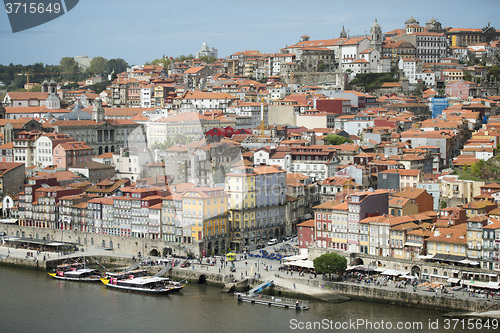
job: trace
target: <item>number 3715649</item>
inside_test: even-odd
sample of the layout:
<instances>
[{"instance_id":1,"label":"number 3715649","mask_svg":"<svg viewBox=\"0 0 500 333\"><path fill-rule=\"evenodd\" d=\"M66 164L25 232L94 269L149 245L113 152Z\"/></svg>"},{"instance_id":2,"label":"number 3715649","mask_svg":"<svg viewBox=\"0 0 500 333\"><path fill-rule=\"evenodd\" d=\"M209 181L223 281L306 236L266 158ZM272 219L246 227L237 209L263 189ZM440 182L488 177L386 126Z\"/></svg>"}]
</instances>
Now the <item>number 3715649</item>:
<instances>
[{"instance_id":1,"label":"number 3715649","mask_svg":"<svg viewBox=\"0 0 500 333\"><path fill-rule=\"evenodd\" d=\"M61 4L58 2L50 3L50 2L46 4L33 2L32 3L22 2L6 2L5 5L7 14L34 14L53 13L57 14L62 11Z\"/></svg>"}]
</instances>

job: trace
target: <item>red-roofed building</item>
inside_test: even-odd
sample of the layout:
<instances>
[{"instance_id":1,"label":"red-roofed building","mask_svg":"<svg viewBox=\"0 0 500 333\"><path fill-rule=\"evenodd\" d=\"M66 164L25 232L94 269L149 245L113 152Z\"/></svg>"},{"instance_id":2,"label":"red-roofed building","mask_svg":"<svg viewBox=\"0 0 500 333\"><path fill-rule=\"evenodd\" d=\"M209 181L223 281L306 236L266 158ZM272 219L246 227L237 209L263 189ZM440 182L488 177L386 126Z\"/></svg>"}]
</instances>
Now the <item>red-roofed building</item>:
<instances>
[{"instance_id":1,"label":"red-roofed building","mask_svg":"<svg viewBox=\"0 0 500 333\"><path fill-rule=\"evenodd\" d=\"M14 158L13 147L14 142L10 142L0 146L0 162L13 162Z\"/></svg>"},{"instance_id":2,"label":"red-roofed building","mask_svg":"<svg viewBox=\"0 0 500 333\"><path fill-rule=\"evenodd\" d=\"M315 243L315 236L314 238L315 233L314 229L315 225L315 221L316 220L312 219L301 223L297 225L298 229L298 237L299 249L306 249L310 246L313 246Z\"/></svg>"},{"instance_id":3,"label":"red-roofed building","mask_svg":"<svg viewBox=\"0 0 500 333\"><path fill-rule=\"evenodd\" d=\"M476 97L478 92L477 88L477 84L473 82L460 80L456 80L453 82L447 82L445 89L446 95L464 100L468 99L470 97Z\"/></svg>"},{"instance_id":4,"label":"red-roofed building","mask_svg":"<svg viewBox=\"0 0 500 333\"><path fill-rule=\"evenodd\" d=\"M74 142L60 143L54 148L53 155L53 161L55 166L66 169L81 163L92 160L93 155L93 149L85 143L76 141Z\"/></svg>"}]
</instances>

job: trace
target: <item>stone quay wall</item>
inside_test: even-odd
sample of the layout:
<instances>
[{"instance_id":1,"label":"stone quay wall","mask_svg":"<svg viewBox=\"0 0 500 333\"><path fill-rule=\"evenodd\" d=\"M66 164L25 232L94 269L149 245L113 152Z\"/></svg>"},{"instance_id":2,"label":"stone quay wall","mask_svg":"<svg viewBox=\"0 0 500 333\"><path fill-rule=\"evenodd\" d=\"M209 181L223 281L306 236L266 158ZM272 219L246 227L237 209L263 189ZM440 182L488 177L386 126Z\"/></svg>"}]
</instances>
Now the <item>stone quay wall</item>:
<instances>
[{"instance_id":1,"label":"stone quay wall","mask_svg":"<svg viewBox=\"0 0 500 333\"><path fill-rule=\"evenodd\" d=\"M171 249L171 254L181 256L187 256L189 253L197 257L200 253L200 249L199 244L193 243L175 243L157 239L151 239L132 237L114 236L94 233L90 233L71 230L65 230L41 228L13 225L0 224L0 232L5 232L8 236L31 238L41 240L50 240L56 242L65 242L77 244L78 248L86 250L99 249L110 249L110 254L116 252L123 254L127 254L136 255L139 251L145 256L153 256L156 250L156 256L162 256L163 250L165 248Z\"/></svg>"}]
</instances>

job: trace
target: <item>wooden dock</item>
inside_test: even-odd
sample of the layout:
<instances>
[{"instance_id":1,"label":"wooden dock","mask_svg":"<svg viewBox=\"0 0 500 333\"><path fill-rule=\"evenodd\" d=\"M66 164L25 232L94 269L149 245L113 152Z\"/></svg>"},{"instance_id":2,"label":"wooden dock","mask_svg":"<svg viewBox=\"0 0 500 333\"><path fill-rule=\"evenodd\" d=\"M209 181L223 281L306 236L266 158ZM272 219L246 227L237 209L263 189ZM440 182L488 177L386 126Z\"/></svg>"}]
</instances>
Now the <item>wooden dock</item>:
<instances>
[{"instance_id":1,"label":"wooden dock","mask_svg":"<svg viewBox=\"0 0 500 333\"><path fill-rule=\"evenodd\" d=\"M286 308L286 309L305 310L309 310L309 305L307 301L301 301L293 299L277 296L257 295L258 294L251 295L238 293L237 296L238 302L247 302L257 304L262 304L270 306Z\"/></svg>"}]
</instances>

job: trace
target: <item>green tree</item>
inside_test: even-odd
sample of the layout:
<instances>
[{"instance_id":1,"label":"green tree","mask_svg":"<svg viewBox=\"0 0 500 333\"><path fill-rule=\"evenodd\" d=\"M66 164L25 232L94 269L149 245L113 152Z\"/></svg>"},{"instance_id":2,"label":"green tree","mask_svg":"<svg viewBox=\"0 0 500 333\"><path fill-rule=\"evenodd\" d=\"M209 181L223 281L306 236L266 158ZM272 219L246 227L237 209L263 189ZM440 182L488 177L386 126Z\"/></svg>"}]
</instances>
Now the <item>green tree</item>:
<instances>
[{"instance_id":1,"label":"green tree","mask_svg":"<svg viewBox=\"0 0 500 333\"><path fill-rule=\"evenodd\" d=\"M116 74L126 71L129 66L127 62L124 59L118 58L114 59L110 59L107 64L107 73L109 74L113 72L118 73Z\"/></svg>"},{"instance_id":2,"label":"green tree","mask_svg":"<svg viewBox=\"0 0 500 333\"><path fill-rule=\"evenodd\" d=\"M31 92L41 92L41 85L38 85L34 86L27 91Z\"/></svg>"},{"instance_id":3,"label":"green tree","mask_svg":"<svg viewBox=\"0 0 500 333\"><path fill-rule=\"evenodd\" d=\"M500 67L496 65L494 65L489 69L488 73L490 76L490 77L495 79L495 81L500 81Z\"/></svg>"},{"instance_id":4,"label":"green tree","mask_svg":"<svg viewBox=\"0 0 500 333\"><path fill-rule=\"evenodd\" d=\"M174 60L169 59L162 58L158 59L154 59L153 61L145 63L147 64L145 65L150 65L161 66L165 68L169 68L168 67L172 62Z\"/></svg>"},{"instance_id":5,"label":"green tree","mask_svg":"<svg viewBox=\"0 0 500 333\"><path fill-rule=\"evenodd\" d=\"M217 59L215 57L209 56L201 56L203 57L198 58L202 61L209 64L210 63L212 63L216 61Z\"/></svg>"},{"instance_id":6,"label":"green tree","mask_svg":"<svg viewBox=\"0 0 500 333\"><path fill-rule=\"evenodd\" d=\"M343 256L339 254L333 252L331 253L327 253L322 255L313 260L315 270L321 274L327 274L331 275L332 273L341 274L346 271L347 265L347 259Z\"/></svg>"},{"instance_id":7,"label":"green tree","mask_svg":"<svg viewBox=\"0 0 500 333\"><path fill-rule=\"evenodd\" d=\"M60 68L63 74L73 74L80 71L78 65L74 59L75 58L69 57L63 57L60 61Z\"/></svg>"},{"instance_id":8,"label":"green tree","mask_svg":"<svg viewBox=\"0 0 500 333\"><path fill-rule=\"evenodd\" d=\"M19 89L24 89L24 85L26 82L26 77L24 76L17 76L11 81L8 87L8 90L11 91Z\"/></svg>"},{"instance_id":9,"label":"green tree","mask_svg":"<svg viewBox=\"0 0 500 333\"><path fill-rule=\"evenodd\" d=\"M472 81L472 75L468 72L467 71L464 75L463 79L466 81Z\"/></svg>"},{"instance_id":10,"label":"green tree","mask_svg":"<svg viewBox=\"0 0 500 333\"><path fill-rule=\"evenodd\" d=\"M350 143L354 142L350 139L339 135L333 134L329 134L324 138L325 144L334 145L340 145L346 143Z\"/></svg>"},{"instance_id":11,"label":"green tree","mask_svg":"<svg viewBox=\"0 0 500 333\"><path fill-rule=\"evenodd\" d=\"M327 66L325 65L327 64L321 63L320 63L317 67L317 71L320 72L326 71L325 70Z\"/></svg>"},{"instance_id":12,"label":"green tree","mask_svg":"<svg viewBox=\"0 0 500 333\"><path fill-rule=\"evenodd\" d=\"M473 174L479 177L481 176L483 172L483 168L485 167L485 162L482 160L480 160L472 164L471 169L472 174Z\"/></svg>"},{"instance_id":13,"label":"green tree","mask_svg":"<svg viewBox=\"0 0 500 333\"><path fill-rule=\"evenodd\" d=\"M107 73L108 67L108 60L102 57L98 56L93 58L90 63L89 70L88 68L88 73L92 75L104 75Z\"/></svg>"}]
</instances>

